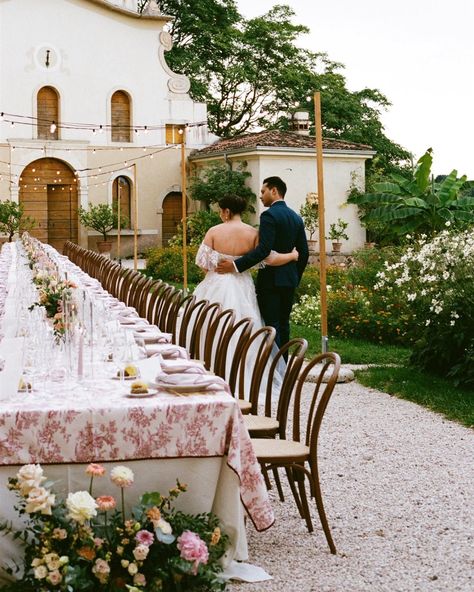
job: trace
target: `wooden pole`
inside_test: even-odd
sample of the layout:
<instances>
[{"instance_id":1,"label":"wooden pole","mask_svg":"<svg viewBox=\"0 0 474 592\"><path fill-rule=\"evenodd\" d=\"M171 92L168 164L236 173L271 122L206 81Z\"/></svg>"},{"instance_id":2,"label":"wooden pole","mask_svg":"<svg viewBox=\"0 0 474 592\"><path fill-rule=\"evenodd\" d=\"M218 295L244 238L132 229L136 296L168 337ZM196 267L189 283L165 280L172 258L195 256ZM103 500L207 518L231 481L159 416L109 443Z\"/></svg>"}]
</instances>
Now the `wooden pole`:
<instances>
[{"instance_id":1,"label":"wooden pole","mask_svg":"<svg viewBox=\"0 0 474 592\"><path fill-rule=\"evenodd\" d=\"M121 187L120 177L117 178L117 227L118 225L117 232L117 257L120 263L121 261Z\"/></svg>"},{"instance_id":2,"label":"wooden pole","mask_svg":"<svg viewBox=\"0 0 474 592\"><path fill-rule=\"evenodd\" d=\"M134 270L137 271L138 244L138 200L137 193L138 195L137 178L137 174L136 163L133 164L134 170L134 190L133 194L134 198Z\"/></svg>"},{"instance_id":3,"label":"wooden pole","mask_svg":"<svg viewBox=\"0 0 474 592\"><path fill-rule=\"evenodd\" d=\"M321 351L326 354L329 344L327 322L327 293L326 270L325 221L324 189L323 170L323 153L320 92L314 92L316 150L317 180L319 226L320 262L320 292L321 314Z\"/></svg>"},{"instance_id":4,"label":"wooden pole","mask_svg":"<svg viewBox=\"0 0 474 592\"><path fill-rule=\"evenodd\" d=\"M183 263L183 290L184 296L187 296L188 290L188 280L187 257L187 208L186 185L186 155L185 151L186 139L186 130L184 126L182 129L181 156L181 181L182 203L182 217L183 239L183 247L182 251Z\"/></svg>"}]
</instances>

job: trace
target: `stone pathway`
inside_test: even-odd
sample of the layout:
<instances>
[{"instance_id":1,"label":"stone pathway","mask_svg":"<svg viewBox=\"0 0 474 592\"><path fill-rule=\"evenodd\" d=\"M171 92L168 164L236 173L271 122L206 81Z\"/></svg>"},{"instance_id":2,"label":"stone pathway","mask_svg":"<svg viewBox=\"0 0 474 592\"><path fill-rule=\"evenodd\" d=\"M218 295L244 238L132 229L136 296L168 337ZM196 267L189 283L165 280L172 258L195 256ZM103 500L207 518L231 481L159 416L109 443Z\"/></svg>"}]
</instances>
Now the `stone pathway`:
<instances>
[{"instance_id":1,"label":"stone pathway","mask_svg":"<svg viewBox=\"0 0 474 592\"><path fill-rule=\"evenodd\" d=\"M276 524L265 533L257 533L248 526L250 562L265 568L273 577L272 581L255 584L231 583L230 592L360 592L364 591L389 592L473 592L474 585L474 432L417 405L351 382L337 385L321 428L319 453L322 489L328 518L338 550L336 557L330 554L313 505L315 533L308 534L289 491L285 503L279 502L274 491L270 491L276 515ZM311 384L305 386L309 398Z\"/></svg>"}]
</instances>

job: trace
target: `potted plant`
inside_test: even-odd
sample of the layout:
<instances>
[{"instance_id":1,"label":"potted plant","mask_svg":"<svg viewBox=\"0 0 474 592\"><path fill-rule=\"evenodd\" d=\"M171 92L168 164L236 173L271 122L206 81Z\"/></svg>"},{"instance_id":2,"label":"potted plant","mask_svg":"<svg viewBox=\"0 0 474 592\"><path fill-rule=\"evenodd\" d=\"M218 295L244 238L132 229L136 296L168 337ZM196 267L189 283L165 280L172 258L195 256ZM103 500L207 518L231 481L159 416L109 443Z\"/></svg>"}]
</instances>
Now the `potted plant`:
<instances>
[{"instance_id":1,"label":"potted plant","mask_svg":"<svg viewBox=\"0 0 474 592\"><path fill-rule=\"evenodd\" d=\"M24 215L24 209L22 204L9 200L0 201L0 233L8 235L8 242L11 242L15 233L30 230L35 226L35 220L29 217Z\"/></svg>"},{"instance_id":2,"label":"potted plant","mask_svg":"<svg viewBox=\"0 0 474 592\"><path fill-rule=\"evenodd\" d=\"M317 198L315 194L308 194L306 201L300 208L299 212L303 220L305 227L309 234L308 243L308 247L310 251L316 251L317 240L312 237L317 231L319 224L319 216Z\"/></svg>"},{"instance_id":3,"label":"potted plant","mask_svg":"<svg viewBox=\"0 0 474 592\"><path fill-rule=\"evenodd\" d=\"M340 241L341 239L348 240L348 236L345 232L349 224L340 218L339 218L336 223L331 223L328 236L326 238L331 239L332 243L333 252L340 252L342 243Z\"/></svg>"},{"instance_id":4,"label":"potted plant","mask_svg":"<svg viewBox=\"0 0 474 592\"><path fill-rule=\"evenodd\" d=\"M81 207L79 210L79 217L81 224L98 232L102 235L103 240L97 242L97 247L100 253L111 253L112 243L108 238L107 233L118 225L118 219L117 212L108 204L99 204L97 205L89 204L88 211ZM121 219L121 226L122 228L127 224L126 220Z\"/></svg>"}]
</instances>

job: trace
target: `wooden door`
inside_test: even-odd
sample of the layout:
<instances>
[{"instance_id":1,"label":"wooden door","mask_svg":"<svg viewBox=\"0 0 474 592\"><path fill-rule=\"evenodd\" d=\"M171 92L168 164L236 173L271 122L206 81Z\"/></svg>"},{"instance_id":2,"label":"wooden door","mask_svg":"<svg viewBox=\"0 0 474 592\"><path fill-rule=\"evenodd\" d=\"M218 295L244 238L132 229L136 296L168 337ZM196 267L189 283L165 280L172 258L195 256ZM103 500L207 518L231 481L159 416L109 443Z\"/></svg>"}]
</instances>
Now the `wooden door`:
<instances>
[{"instance_id":1,"label":"wooden door","mask_svg":"<svg viewBox=\"0 0 474 592\"><path fill-rule=\"evenodd\" d=\"M74 192L71 185L63 185L56 184L47 186L48 220L48 243L50 244L60 252L62 252L65 241L70 240L77 243L77 224L74 223L77 219L77 205Z\"/></svg>"},{"instance_id":2,"label":"wooden door","mask_svg":"<svg viewBox=\"0 0 474 592\"><path fill-rule=\"evenodd\" d=\"M176 234L178 225L181 221L182 217L182 210L181 193L173 192L166 196L163 202L162 231L162 242L163 246L166 246L171 238Z\"/></svg>"}]
</instances>

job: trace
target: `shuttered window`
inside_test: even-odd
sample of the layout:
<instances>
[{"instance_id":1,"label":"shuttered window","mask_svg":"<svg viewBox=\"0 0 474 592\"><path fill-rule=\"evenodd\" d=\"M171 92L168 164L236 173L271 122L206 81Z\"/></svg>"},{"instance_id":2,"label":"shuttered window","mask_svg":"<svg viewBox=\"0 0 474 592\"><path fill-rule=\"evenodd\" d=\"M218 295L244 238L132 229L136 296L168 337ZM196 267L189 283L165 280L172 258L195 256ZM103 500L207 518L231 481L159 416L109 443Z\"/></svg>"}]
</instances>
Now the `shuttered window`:
<instances>
[{"instance_id":1,"label":"shuttered window","mask_svg":"<svg viewBox=\"0 0 474 592\"><path fill-rule=\"evenodd\" d=\"M37 125L37 135L39 139L56 140L59 138L59 129L57 125L59 118L59 96L56 90L48 85L39 90L37 97L37 116L38 120Z\"/></svg>"},{"instance_id":2,"label":"shuttered window","mask_svg":"<svg viewBox=\"0 0 474 592\"><path fill-rule=\"evenodd\" d=\"M130 99L128 94L123 91L117 91L112 95L111 102L111 114L112 136L112 141L119 142L131 142L131 117Z\"/></svg>"},{"instance_id":3,"label":"shuttered window","mask_svg":"<svg viewBox=\"0 0 474 592\"><path fill-rule=\"evenodd\" d=\"M113 207L116 212L118 211L119 196L120 198L120 216L122 224L121 223L122 228L131 228L131 188L129 180L125 176L120 176L115 179L113 183ZM126 220L126 224L122 225L124 220Z\"/></svg>"}]
</instances>

